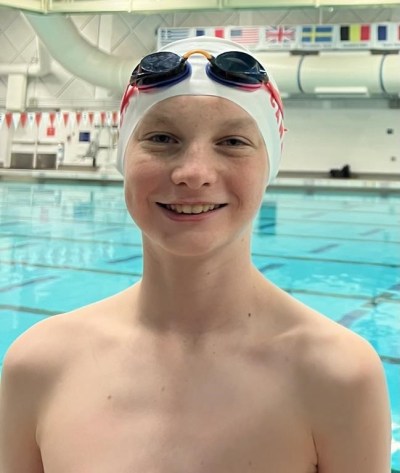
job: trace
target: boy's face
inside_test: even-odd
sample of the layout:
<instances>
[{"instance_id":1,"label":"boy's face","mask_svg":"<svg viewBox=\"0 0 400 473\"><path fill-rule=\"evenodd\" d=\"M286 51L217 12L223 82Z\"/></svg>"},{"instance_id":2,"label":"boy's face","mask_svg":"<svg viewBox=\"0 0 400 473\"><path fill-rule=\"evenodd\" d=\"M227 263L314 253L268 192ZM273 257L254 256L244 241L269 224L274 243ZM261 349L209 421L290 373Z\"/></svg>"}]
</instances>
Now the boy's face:
<instances>
[{"instance_id":1,"label":"boy's face","mask_svg":"<svg viewBox=\"0 0 400 473\"><path fill-rule=\"evenodd\" d=\"M207 253L223 246L249 237L252 220L259 208L265 189L269 169L266 147L255 121L239 106L224 98L207 96L178 96L160 102L151 108L139 123L130 140L125 157L125 197L129 212L142 231L144 239L162 247L173 253L183 255L198 255Z\"/></svg>"}]
</instances>

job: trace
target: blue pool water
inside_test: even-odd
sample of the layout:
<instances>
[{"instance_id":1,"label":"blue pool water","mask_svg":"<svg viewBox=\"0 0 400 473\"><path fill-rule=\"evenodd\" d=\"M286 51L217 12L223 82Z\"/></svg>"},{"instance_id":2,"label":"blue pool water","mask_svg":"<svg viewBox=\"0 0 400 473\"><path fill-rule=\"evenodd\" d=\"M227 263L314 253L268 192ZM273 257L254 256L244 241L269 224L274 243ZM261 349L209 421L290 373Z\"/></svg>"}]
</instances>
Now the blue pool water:
<instances>
[{"instance_id":1,"label":"blue pool water","mask_svg":"<svg viewBox=\"0 0 400 473\"><path fill-rule=\"evenodd\" d=\"M400 219L400 196L381 196L373 194L349 194L285 192L269 189L254 226L253 260L265 276L300 300L368 339L378 352L385 368L391 398L393 425L392 471L400 471ZM121 185L100 185L0 182L0 367L7 348L18 335L43 318L73 309L116 293L139 279L142 268L141 235L126 212Z\"/></svg>"}]
</instances>

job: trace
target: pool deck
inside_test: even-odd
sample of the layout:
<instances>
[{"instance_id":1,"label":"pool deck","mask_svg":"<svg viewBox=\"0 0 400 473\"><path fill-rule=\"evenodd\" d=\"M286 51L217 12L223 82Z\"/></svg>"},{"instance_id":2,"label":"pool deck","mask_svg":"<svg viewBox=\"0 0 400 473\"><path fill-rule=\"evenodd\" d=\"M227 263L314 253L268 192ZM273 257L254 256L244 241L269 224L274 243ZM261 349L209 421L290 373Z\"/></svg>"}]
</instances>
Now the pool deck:
<instances>
[{"instance_id":1,"label":"pool deck","mask_svg":"<svg viewBox=\"0 0 400 473\"><path fill-rule=\"evenodd\" d=\"M384 194L400 194L400 174L396 175L361 175L350 178L332 178L322 173L305 173L283 172L270 184L270 188L286 190L309 190L307 191L319 190L364 192L369 191ZM47 170L17 169L0 168L0 180L9 181L37 181L39 182L52 180L57 181L77 181L89 183L105 184L122 183L123 178L115 168L91 169Z\"/></svg>"}]
</instances>

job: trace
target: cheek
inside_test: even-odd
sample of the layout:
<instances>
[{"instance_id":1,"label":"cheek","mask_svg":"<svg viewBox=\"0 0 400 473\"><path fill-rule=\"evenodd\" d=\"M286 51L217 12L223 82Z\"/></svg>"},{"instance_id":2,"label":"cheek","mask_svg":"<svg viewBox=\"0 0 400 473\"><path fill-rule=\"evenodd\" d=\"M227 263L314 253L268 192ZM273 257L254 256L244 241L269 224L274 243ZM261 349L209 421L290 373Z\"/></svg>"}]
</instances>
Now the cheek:
<instances>
[{"instance_id":1,"label":"cheek","mask_svg":"<svg viewBox=\"0 0 400 473\"><path fill-rule=\"evenodd\" d=\"M267 186L268 178L268 166L263 163L255 166L249 166L246 173L245 171L241 178L242 187L245 194L244 196L246 200L251 201L251 205L258 207L262 200Z\"/></svg>"},{"instance_id":2,"label":"cheek","mask_svg":"<svg viewBox=\"0 0 400 473\"><path fill-rule=\"evenodd\" d=\"M124 185L125 199L127 207L131 215L135 220L149 203L153 202L159 191L165 178L165 172L163 173L161 164L153 160L142 158L137 158L127 161L125 168Z\"/></svg>"}]
</instances>

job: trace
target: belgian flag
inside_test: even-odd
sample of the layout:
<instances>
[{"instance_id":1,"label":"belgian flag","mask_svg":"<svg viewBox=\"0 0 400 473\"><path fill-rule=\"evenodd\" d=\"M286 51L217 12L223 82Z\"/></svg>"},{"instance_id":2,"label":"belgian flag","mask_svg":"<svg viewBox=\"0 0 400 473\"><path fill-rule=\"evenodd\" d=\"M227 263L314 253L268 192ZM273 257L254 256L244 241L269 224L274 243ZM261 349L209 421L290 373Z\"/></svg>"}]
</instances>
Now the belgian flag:
<instances>
[{"instance_id":1,"label":"belgian flag","mask_svg":"<svg viewBox=\"0 0 400 473\"><path fill-rule=\"evenodd\" d=\"M370 25L360 24L355 24L351 25L345 25L340 27L340 41L347 41L351 43L355 43L367 41L371 40L371 30Z\"/></svg>"}]
</instances>

